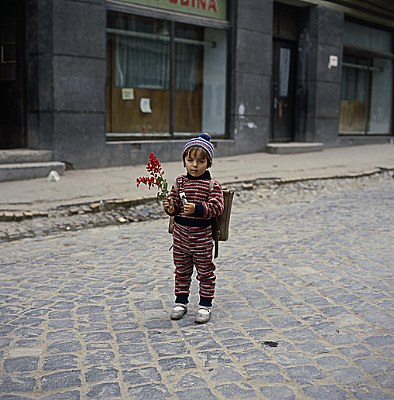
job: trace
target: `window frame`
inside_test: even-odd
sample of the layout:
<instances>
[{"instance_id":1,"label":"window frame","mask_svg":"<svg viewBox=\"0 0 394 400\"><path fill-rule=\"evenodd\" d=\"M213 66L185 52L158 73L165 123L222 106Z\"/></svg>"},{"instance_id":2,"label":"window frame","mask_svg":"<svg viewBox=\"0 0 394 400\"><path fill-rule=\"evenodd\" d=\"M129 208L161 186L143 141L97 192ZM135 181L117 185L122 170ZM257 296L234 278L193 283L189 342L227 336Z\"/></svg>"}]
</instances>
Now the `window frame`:
<instances>
[{"instance_id":1,"label":"window frame","mask_svg":"<svg viewBox=\"0 0 394 400\"><path fill-rule=\"evenodd\" d=\"M367 136L372 137L381 136L394 135L393 130L394 116L393 118L394 100L394 84L392 85L391 96L391 107L388 124L388 132L375 133L370 130L371 119L372 92L373 80L372 73L375 68L373 65L373 59L381 59L390 60L392 64L392 78L394 83L394 53L390 53L385 51L370 49L355 45L345 45L343 47L343 60L348 57L352 57L367 60L368 64L363 68L367 73L366 96L366 115L364 121L364 125L362 130L349 131L347 130L341 130L340 121L339 128L339 135L344 136L354 135L357 136ZM351 67L345 60L342 64L342 75L344 68ZM339 118L341 122L342 115L342 105L340 103L339 110ZM343 100L342 95L343 86L341 81L341 95L340 102L344 101ZM362 68L361 64L358 66L352 66L355 68Z\"/></svg>"},{"instance_id":2,"label":"window frame","mask_svg":"<svg viewBox=\"0 0 394 400\"><path fill-rule=\"evenodd\" d=\"M176 82L175 71L175 24L179 23L202 28L210 28L224 31L226 44L226 57L225 61L226 67L225 81L224 104L225 115L224 120L223 132L210 135L216 139L224 139L228 137L229 111L230 100L229 99L230 73L230 23L226 21L178 13L173 13L168 11L145 7L133 4L124 4L107 1L107 19L110 12L121 13L138 17L146 17L160 20L169 24L170 30L170 91L169 89L170 97L169 124L167 132L159 132L155 134L148 134L144 132L111 132L108 128L108 124L106 121L106 135L107 141L141 140L162 139L181 139L191 136L195 136L195 133L176 132L174 124L174 97L176 94L175 86ZM108 110L112 108L112 104L106 105L106 120L110 118ZM107 80L106 87L108 84L109 64L109 54L107 54ZM108 42L108 33L106 33L106 39ZM110 101L107 94L106 101Z\"/></svg>"}]
</instances>

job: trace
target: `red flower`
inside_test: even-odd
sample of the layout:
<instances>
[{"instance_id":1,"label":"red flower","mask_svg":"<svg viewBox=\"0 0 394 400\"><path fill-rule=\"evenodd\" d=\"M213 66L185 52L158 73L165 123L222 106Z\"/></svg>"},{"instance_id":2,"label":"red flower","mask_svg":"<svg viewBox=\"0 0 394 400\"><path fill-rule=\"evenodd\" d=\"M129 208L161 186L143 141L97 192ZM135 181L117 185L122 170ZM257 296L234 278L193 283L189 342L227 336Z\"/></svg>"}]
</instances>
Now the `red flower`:
<instances>
[{"instance_id":1,"label":"red flower","mask_svg":"<svg viewBox=\"0 0 394 400\"><path fill-rule=\"evenodd\" d=\"M169 196L168 188L168 184L164 177L164 170L163 170L160 162L155 155L151 151L148 162L146 166L146 170L148 171L151 176L149 177L140 177L136 179L137 188L142 183L147 185L149 189L152 187L157 186L158 190L157 197L159 199L163 199Z\"/></svg>"}]
</instances>

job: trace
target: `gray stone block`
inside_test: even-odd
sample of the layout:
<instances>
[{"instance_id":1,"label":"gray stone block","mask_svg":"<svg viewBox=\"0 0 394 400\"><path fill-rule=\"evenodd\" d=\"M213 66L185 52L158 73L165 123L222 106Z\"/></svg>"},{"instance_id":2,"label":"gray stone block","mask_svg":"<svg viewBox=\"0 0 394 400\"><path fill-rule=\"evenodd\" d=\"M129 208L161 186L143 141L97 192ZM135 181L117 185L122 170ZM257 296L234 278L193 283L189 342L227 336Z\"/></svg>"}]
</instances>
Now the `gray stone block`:
<instances>
[{"instance_id":1,"label":"gray stone block","mask_svg":"<svg viewBox=\"0 0 394 400\"><path fill-rule=\"evenodd\" d=\"M65 170L65 164L61 162L57 162L53 161L53 162L22 163L14 164L6 164L0 165L0 182L9 181L39 178L47 177L51 171L56 171L59 175L63 175Z\"/></svg>"}]
</instances>

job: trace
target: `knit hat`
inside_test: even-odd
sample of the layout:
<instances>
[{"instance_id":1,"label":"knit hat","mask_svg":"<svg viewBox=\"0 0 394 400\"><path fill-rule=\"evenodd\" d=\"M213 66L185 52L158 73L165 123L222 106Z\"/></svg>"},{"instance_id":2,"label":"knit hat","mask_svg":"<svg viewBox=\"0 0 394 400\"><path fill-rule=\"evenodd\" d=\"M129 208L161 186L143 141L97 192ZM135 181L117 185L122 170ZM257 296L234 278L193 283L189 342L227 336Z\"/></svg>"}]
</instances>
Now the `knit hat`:
<instances>
[{"instance_id":1,"label":"knit hat","mask_svg":"<svg viewBox=\"0 0 394 400\"><path fill-rule=\"evenodd\" d=\"M199 135L199 137L190 139L184 146L182 155L184 156L185 153L188 148L196 146L201 147L207 152L209 159L210 157L211 162L214 156L214 147L212 143L210 142L211 138L207 133L202 133L204 134Z\"/></svg>"}]
</instances>

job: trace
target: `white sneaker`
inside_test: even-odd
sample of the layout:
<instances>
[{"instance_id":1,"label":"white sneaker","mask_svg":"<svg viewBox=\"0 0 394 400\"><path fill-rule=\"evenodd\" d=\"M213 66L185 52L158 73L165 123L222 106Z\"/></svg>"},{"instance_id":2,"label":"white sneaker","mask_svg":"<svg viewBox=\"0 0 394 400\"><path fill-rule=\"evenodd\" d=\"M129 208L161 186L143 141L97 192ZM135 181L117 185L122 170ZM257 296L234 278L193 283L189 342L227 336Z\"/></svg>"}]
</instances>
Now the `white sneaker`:
<instances>
[{"instance_id":1,"label":"white sneaker","mask_svg":"<svg viewBox=\"0 0 394 400\"><path fill-rule=\"evenodd\" d=\"M175 305L172 311L171 315L171 319L174 320L178 320L182 318L187 312L187 307L185 304L179 303L175 303Z\"/></svg>"},{"instance_id":2,"label":"white sneaker","mask_svg":"<svg viewBox=\"0 0 394 400\"><path fill-rule=\"evenodd\" d=\"M202 324L206 323L210 320L211 314L211 308L209 307L203 306L199 306L199 308L195 318L195 322L198 323Z\"/></svg>"}]
</instances>

